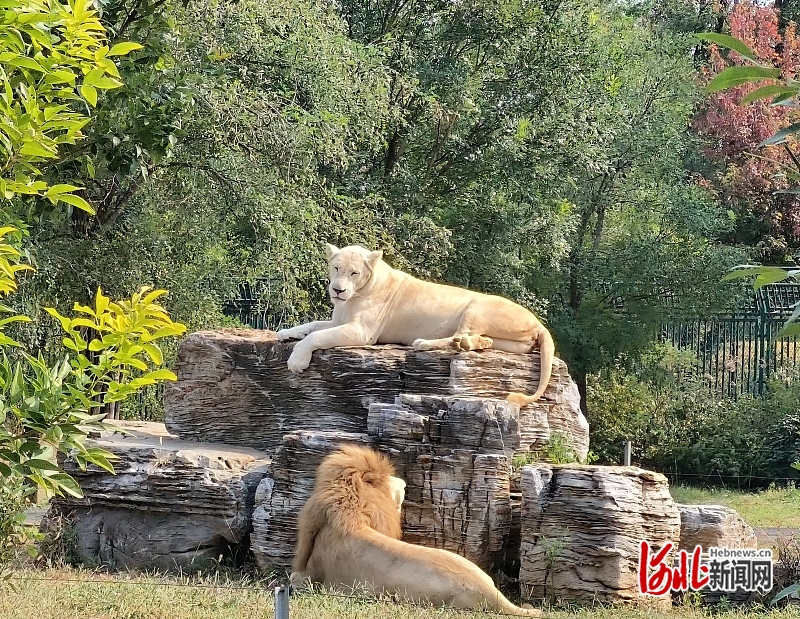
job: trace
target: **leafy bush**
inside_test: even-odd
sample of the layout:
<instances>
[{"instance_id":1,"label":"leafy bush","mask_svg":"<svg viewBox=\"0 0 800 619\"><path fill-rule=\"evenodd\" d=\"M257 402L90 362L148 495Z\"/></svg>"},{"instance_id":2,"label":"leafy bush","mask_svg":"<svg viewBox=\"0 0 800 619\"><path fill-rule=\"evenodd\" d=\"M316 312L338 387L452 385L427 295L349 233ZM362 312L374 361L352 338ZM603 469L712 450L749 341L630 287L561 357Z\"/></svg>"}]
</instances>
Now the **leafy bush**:
<instances>
[{"instance_id":1,"label":"leafy bush","mask_svg":"<svg viewBox=\"0 0 800 619\"><path fill-rule=\"evenodd\" d=\"M94 212L86 200L75 193L80 187L62 183L50 185L42 179L43 165L58 158L60 146L74 144L82 137L81 130L89 120L89 115L71 104L76 101L86 104L85 110L97 105L98 91L119 88L122 84L114 58L143 47L136 43L121 43L109 48L106 44L105 31L90 0L46 0L26 1L9 0L3 3L3 20L0 26L0 67L6 89L0 101L0 157L5 163L0 174L0 199L11 200L17 196L40 195L54 204L61 202L88 212Z\"/></svg>"},{"instance_id":2,"label":"leafy bush","mask_svg":"<svg viewBox=\"0 0 800 619\"><path fill-rule=\"evenodd\" d=\"M764 487L776 478L799 478L799 474L791 465L800 458L800 414L796 408L800 397L799 369L790 369L775 375L762 398L742 397L737 401L717 398L702 381L685 374L683 362L670 347L657 346L643 364L634 370L621 363L611 370L591 380L588 388L590 444L603 463L619 464L622 460L622 445L625 440L632 441L632 458L637 463L678 477L688 483L721 483Z\"/></svg>"},{"instance_id":3,"label":"leafy bush","mask_svg":"<svg viewBox=\"0 0 800 619\"><path fill-rule=\"evenodd\" d=\"M528 464L539 462L545 462L553 464L569 464L573 463L588 464L595 462L598 458L596 454L590 451L585 459L581 459L575 450L567 435L558 431L554 431L543 445L539 449L514 458L512 464L516 468L520 468Z\"/></svg>"},{"instance_id":4,"label":"leafy bush","mask_svg":"<svg viewBox=\"0 0 800 619\"><path fill-rule=\"evenodd\" d=\"M184 333L186 327L171 320L164 309L154 301L166 291L144 288L127 300L114 303L98 289L93 308L75 303L76 318L65 317L51 307L46 310L59 321L65 336L62 341L67 351L55 365L48 365L41 354L35 357L22 350L17 342L1 331L7 324L30 320L22 315L12 315L0 321L0 494L3 500L0 512L0 562L8 561L14 548L28 538L23 522L25 506L37 485L48 494L82 496L80 486L58 466L58 454L73 457L81 468L94 464L112 473L114 455L102 449L88 446L85 441L90 431L109 428L103 421L105 414L97 412L105 404L122 400L144 387L177 378L170 370L155 368L164 362L157 341ZM30 267L20 264L20 252L9 243L0 243L0 290L6 294L16 291L16 273ZM0 229L0 239L17 231L11 228Z\"/></svg>"},{"instance_id":5,"label":"leafy bush","mask_svg":"<svg viewBox=\"0 0 800 619\"><path fill-rule=\"evenodd\" d=\"M36 357L4 331L7 326L32 320L0 305L0 313L8 314L0 323L0 563L4 563L29 536L24 524L24 509L38 485L49 495L83 496L79 485L58 466L59 457L72 456L83 469L91 463L113 473L112 453L85 444L90 431L106 428L102 406L123 400L141 388L176 378L171 371L159 368L164 357L156 341L183 333L186 327L171 320L165 310L154 302L167 291L143 288L128 300L113 302L98 289L93 308L75 303L76 318L65 316L53 308L44 308L58 320L64 335L56 363L47 362L40 349ZM91 0L8 0L3 3L3 19L0 25L0 70L4 83L0 112L0 222L19 221L17 226L0 227L0 297L17 292L17 273L34 269L23 261L19 247L26 226L39 220L43 205L62 203L89 213L95 212L76 185L52 179L52 165L63 159L66 148L86 137L82 131L98 101L98 92L123 86L114 60L142 47L139 43L121 42L109 47L106 32ZM94 164L89 154L78 158L90 177L94 177Z\"/></svg>"}]
</instances>

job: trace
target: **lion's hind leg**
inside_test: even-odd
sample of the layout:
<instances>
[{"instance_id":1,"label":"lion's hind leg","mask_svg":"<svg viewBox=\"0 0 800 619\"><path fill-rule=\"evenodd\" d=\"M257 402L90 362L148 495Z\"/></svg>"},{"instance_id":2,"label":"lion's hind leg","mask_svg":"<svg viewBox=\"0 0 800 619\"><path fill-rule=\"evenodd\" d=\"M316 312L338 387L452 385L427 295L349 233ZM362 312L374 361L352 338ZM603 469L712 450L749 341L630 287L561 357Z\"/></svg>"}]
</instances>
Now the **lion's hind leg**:
<instances>
[{"instance_id":1,"label":"lion's hind leg","mask_svg":"<svg viewBox=\"0 0 800 619\"><path fill-rule=\"evenodd\" d=\"M492 339L481 335L457 334L451 337L432 340L417 339L412 344L413 348L419 350L448 350L458 352L463 352L475 350L480 350L492 348L493 343Z\"/></svg>"}]
</instances>

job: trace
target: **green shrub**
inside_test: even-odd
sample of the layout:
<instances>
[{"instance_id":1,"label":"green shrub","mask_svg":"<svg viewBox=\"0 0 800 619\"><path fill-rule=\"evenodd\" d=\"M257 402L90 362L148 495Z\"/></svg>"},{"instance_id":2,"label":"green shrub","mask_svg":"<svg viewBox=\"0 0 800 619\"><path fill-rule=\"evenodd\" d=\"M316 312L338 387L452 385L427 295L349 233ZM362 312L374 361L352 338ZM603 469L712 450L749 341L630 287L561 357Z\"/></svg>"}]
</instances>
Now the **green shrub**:
<instances>
[{"instance_id":1,"label":"green shrub","mask_svg":"<svg viewBox=\"0 0 800 619\"><path fill-rule=\"evenodd\" d=\"M113 302L98 289L93 308L75 303L74 309L79 315L72 319L51 308L45 308L59 323L64 334L62 342L65 350L56 364L48 364L41 354L35 357L27 353L20 344L2 331L6 325L31 319L13 314L0 321L0 515L0 562L5 563L11 556L12 550L29 539L24 523L24 510L35 487L42 488L49 495L70 495L81 499L83 493L75 480L63 471L58 464L59 454L73 458L83 470L91 463L113 473L113 454L85 443L89 432L108 428L100 411L104 405L123 400L145 387L176 378L170 370L157 368L165 361L158 343L163 339L183 334L186 326L172 321L164 309L154 301L167 291L150 291L146 286L128 300ZM12 228L0 229L0 292L8 294L17 290L16 274L29 266L21 264L21 253L12 245L1 241L17 232ZM0 305L0 311L11 312L9 308Z\"/></svg>"},{"instance_id":2,"label":"green shrub","mask_svg":"<svg viewBox=\"0 0 800 619\"><path fill-rule=\"evenodd\" d=\"M659 346L636 369L620 364L590 381L588 388L590 446L604 464L622 463L622 445L625 440L632 441L632 458L635 463L676 476L686 483L720 483L764 487L776 479L800 477L791 465L800 458L800 410L800 382L797 368L774 374L763 397L743 397L735 401L718 397L700 380L686 371L686 360L669 347Z\"/></svg>"}]
</instances>

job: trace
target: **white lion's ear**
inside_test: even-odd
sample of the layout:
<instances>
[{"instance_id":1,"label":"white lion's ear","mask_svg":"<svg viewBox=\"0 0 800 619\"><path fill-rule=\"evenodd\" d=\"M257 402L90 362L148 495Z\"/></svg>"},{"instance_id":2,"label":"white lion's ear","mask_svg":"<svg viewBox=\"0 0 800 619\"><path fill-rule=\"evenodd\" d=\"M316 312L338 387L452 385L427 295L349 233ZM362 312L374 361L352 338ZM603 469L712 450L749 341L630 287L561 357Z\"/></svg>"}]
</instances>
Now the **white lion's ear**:
<instances>
[{"instance_id":1,"label":"white lion's ear","mask_svg":"<svg viewBox=\"0 0 800 619\"><path fill-rule=\"evenodd\" d=\"M337 253L341 250L335 246L331 244L327 243L326 244L325 252L326 254L326 258L329 260Z\"/></svg>"},{"instance_id":2,"label":"white lion's ear","mask_svg":"<svg viewBox=\"0 0 800 619\"><path fill-rule=\"evenodd\" d=\"M373 266L377 263L377 261L381 259L383 254L382 250L371 251L367 259L370 265Z\"/></svg>"}]
</instances>

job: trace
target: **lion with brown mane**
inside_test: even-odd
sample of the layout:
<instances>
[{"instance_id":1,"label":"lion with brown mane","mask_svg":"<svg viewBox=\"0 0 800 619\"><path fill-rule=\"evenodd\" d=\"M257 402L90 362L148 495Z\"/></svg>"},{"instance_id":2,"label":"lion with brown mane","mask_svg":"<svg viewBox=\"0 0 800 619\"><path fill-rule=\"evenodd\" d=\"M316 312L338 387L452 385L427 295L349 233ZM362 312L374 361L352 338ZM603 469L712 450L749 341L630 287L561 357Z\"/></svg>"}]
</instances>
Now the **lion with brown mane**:
<instances>
[{"instance_id":1,"label":"lion with brown mane","mask_svg":"<svg viewBox=\"0 0 800 619\"><path fill-rule=\"evenodd\" d=\"M359 246L340 248L326 244L329 272L329 294L334 307L331 321L317 321L278 331L279 340L299 339L286 363L292 373L300 373L309 366L314 350L337 347L394 344L410 345L419 350L441 350L466 351L492 349L515 353L529 353L538 347L541 357L541 368L538 388L533 395L510 393L508 399L522 405L530 404L542 397L551 376L555 350L552 335L529 310L505 298L456 287L421 280L391 267L383 261L381 251L371 251Z\"/></svg>"},{"instance_id":2,"label":"lion with brown mane","mask_svg":"<svg viewBox=\"0 0 800 619\"><path fill-rule=\"evenodd\" d=\"M400 511L405 483L393 475L393 467L385 456L368 448L347 444L325 458L318 468L313 493L300 512L298 522L298 542L290 581L296 585L308 580L336 589L364 588L377 594L395 595L405 601L470 609L481 609L522 616L541 616L540 610L515 606L495 587L491 578L469 560L446 550L413 545L402 541Z\"/></svg>"}]
</instances>

